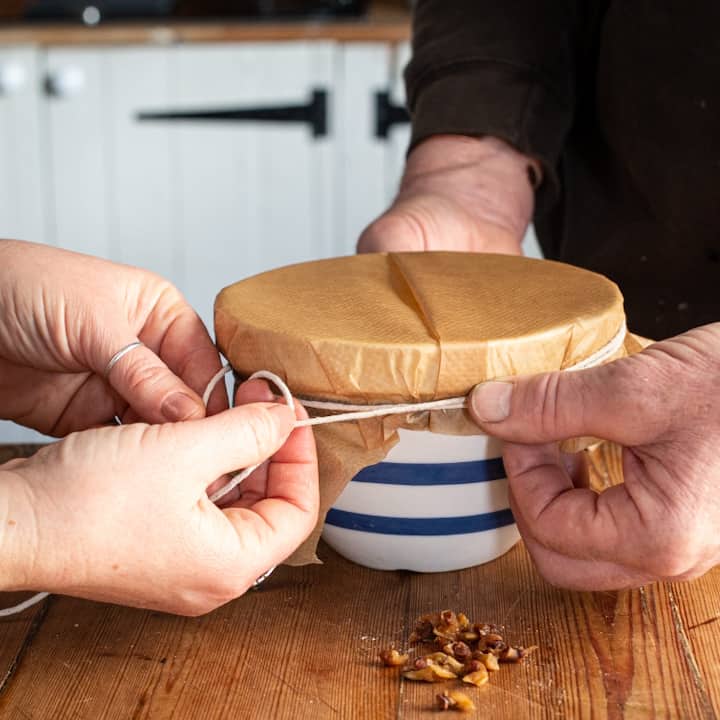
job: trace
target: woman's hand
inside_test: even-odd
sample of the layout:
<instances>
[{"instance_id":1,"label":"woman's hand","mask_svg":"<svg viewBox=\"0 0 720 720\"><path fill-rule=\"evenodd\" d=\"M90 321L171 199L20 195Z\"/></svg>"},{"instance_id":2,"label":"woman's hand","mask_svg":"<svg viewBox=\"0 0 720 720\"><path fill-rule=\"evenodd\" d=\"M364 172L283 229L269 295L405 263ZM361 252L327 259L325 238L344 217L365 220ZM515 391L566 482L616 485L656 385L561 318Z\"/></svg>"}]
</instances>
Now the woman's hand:
<instances>
[{"instance_id":1,"label":"woman's hand","mask_svg":"<svg viewBox=\"0 0 720 720\"><path fill-rule=\"evenodd\" d=\"M255 403L190 422L159 425L138 424L84 431L43 449L30 459L12 461L0 467L0 550L3 560L3 590L36 589L188 615L202 614L244 593L261 574L287 557L308 536L316 522L318 510L317 460L310 428L292 430L295 414L283 405ZM226 482L222 474L258 463L270 456L270 461L259 468L239 489L224 499L222 510L209 501L206 488ZM272 396L256 384L250 394ZM303 408L298 408L296 417L306 417Z\"/></svg>"},{"instance_id":2,"label":"woman's hand","mask_svg":"<svg viewBox=\"0 0 720 720\"><path fill-rule=\"evenodd\" d=\"M220 366L219 356L202 322L176 288L153 273L41 245L15 241L0 241L0 417L58 436L109 422L116 414L126 421L164 422L203 417L205 412L199 394ZM122 357L105 378L105 370L114 353L138 339L145 344ZM227 406L220 391L214 394L209 411L216 412Z\"/></svg>"},{"instance_id":3,"label":"woman's hand","mask_svg":"<svg viewBox=\"0 0 720 720\"><path fill-rule=\"evenodd\" d=\"M504 458L509 480L512 509L527 546L542 574L554 584L577 589L600 590L637 586L654 580L681 580L695 578L720 562L720 494L717 489L720 480L720 322L651 346L639 354L600 367L576 372L554 373L480 385L471 395L471 410L477 422L488 433L506 440ZM600 437L623 445L624 483L597 494L569 473L556 441L580 436Z\"/></svg>"},{"instance_id":4,"label":"woman's hand","mask_svg":"<svg viewBox=\"0 0 720 720\"><path fill-rule=\"evenodd\" d=\"M358 243L358 252L446 250L518 254L533 212L534 194L528 176L529 165L539 174L539 166L502 141L493 137L476 138L446 135L433 137L418 145L409 156L399 193L392 206L363 232Z\"/></svg>"}]
</instances>

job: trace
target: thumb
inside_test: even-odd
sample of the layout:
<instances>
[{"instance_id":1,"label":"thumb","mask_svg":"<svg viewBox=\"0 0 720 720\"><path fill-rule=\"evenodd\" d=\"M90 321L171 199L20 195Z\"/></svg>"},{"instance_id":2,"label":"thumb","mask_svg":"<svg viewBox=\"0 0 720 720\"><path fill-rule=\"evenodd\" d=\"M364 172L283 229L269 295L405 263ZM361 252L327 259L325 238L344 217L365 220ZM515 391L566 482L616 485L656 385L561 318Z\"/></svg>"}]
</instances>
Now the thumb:
<instances>
[{"instance_id":1,"label":"thumb","mask_svg":"<svg viewBox=\"0 0 720 720\"><path fill-rule=\"evenodd\" d=\"M199 470L198 477L203 483L203 489L209 484L208 480L239 469L259 464L267 459L282 447L293 429L295 420L295 413L285 405L269 403L254 403L230 409L201 420L167 426L172 432L174 445L182 455L187 466Z\"/></svg>"},{"instance_id":2,"label":"thumb","mask_svg":"<svg viewBox=\"0 0 720 720\"><path fill-rule=\"evenodd\" d=\"M640 355L586 370L547 373L535 376L514 378L506 381L491 381L476 386L469 397L469 410L475 422L489 434L512 442L528 444L552 442L575 437L592 436L628 445L644 444L658 436L664 418L668 417L667 407L662 407L662 398L668 394L660 387L668 381L646 365ZM652 393L647 392L649 387L654 388Z\"/></svg>"},{"instance_id":3,"label":"thumb","mask_svg":"<svg viewBox=\"0 0 720 720\"><path fill-rule=\"evenodd\" d=\"M120 358L111 368L107 374L107 380L114 389L144 421L152 423L181 421L204 417L205 411L201 398L176 375L169 368L152 350L144 345L140 345Z\"/></svg>"}]
</instances>

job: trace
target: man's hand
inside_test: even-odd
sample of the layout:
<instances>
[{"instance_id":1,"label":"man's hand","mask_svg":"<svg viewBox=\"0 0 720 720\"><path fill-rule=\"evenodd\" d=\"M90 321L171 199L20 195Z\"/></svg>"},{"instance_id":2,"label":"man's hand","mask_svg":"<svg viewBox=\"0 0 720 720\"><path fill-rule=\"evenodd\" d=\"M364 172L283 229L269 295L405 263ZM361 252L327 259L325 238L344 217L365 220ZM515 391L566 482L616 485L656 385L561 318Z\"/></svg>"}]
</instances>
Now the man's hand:
<instances>
[{"instance_id":1,"label":"man's hand","mask_svg":"<svg viewBox=\"0 0 720 720\"><path fill-rule=\"evenodd\" d=\"M446 135L433 137L418 145L409 156L398 196L391 207L362 233L358 243L358 252L447 250L520 254L522 241L532 216L535 197L527 174L529 164L539 173L539 166L502 141L492 137L476 138Z\"/></svg>"},{"instance_id":2,"label":"man's hand","mask_svg":"<svg viewBox=\"0 0 720 720\"><path fill-rule=\"evenodd\" d=\"M0 241L0 418L10 419L48 434L59 435L109 422L117 414L127 423L139 418L149 422L163 422L203 417L205 413L199 394L220 366L219 356L200 318L171 284L150 272L32 243ZM145 344L124 356L105 379L104 372L112 355L138 338ZM214 394L209 411L216 412L227 406L221 391Z\"/></svg>"},{"instance_id":3,"label":"man's hand","mask_svg":"<svg viewBox=\"0 0 720 720\"><path fill-rule=\"evenodd\" d=\"M554 584L577 589L619 589L657 580L683 580L700 576L720 561L720 491L720 455L720 323L695 329L675 338L651 346L640 354L593 369L480 384L471 395L471 413L485 432L506 440L504 458L510 485L511 505L524 540L541 573ZM581 436L594 436L623 444L624 483L597 494L572 477L556 441Z\"/></svg>"},{"instance_id":4,"label":"man's hand","mask_svg":"<svg viewBox=\"0 0 720 720\"><path fill-rule=\"evenodd\" d=\"M314 442L310 428L291 430L296 415L284 405L257 402L191 422L149 426L140 424L83 431L45 448L28 460L14 460L0 467L0 553L3 559L3 590L41 590L188 615L202 614L242 594L260 575L289 556L314 528L318 511L318 473ZM207 486L226 483L225 473L261 462L272 455L271 460L260 467L239 490L224 499L221 510L208 500ZM296 417L307 417L301 406Z\"/></svg>"}]
</instances>

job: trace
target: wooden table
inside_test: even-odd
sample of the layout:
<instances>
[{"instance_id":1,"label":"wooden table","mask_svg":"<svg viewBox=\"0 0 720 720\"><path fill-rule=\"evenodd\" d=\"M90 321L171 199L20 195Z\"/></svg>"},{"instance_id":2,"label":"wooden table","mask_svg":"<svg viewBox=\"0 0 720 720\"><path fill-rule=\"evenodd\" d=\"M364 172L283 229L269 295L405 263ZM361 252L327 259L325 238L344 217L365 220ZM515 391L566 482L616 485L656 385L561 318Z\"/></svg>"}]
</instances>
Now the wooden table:
<instances>
[{"instance_id":1,"label":"wooden table","mask_svg":"<svg viewBox=\"0 0 720 720\"><path fill-rule=\"evenodd\" d=\"M445 607L465 611L472 619L504 624L508 638L526 645L539 644L540 650L521 665L503 667L483 689L469 688L479 708L475 716L487 718L714 718L720 706L720 569L690 584L662 584L629 592L579 593L558 590L541 581L521 544L495 563L459 572L429 575L370 571L343 560L324 547L320 549L325 565L280 569L259 589L205 617L190 619L55 596L19 616L0 620L0 717L12 720L217 718L382 720L437 717L432 705L438 686L403 681L396 670L379 667L377 651L393 643L403 647L418 615ZM606 483L618 475L619 454L612 448L593 457L595 482ZM0 606L14 604L21 596L0 594ZM0 462L24 450L16 448L0 452Z\"/></svg>"}]
</instances>

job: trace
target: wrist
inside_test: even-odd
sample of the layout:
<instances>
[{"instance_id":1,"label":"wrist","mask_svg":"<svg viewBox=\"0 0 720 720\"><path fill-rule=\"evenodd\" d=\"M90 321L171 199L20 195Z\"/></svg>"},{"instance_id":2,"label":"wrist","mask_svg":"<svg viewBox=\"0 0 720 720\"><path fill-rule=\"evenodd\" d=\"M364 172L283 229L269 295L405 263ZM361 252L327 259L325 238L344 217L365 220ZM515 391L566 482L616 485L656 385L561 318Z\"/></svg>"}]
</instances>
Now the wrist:
<instances>
[{"instance_id":1,"label":"wrist","mask_svg":"<svg viewBox=\"0 0 720 720\"><path fill-rule=\"evenodd\" d=\"M534 189L541 180L541 166L535 160L524 155L502 140L488 136L478 138L458 135L440 135L431 137L413 149L408 158L398 199L425 194L438 194L450 197L480 223L493 224L506 229L521 241L531 219L534 208Z\"/></svg>"},{"instance_id":2,"label":"wrist","mask_svg":"<svg viewBox=\"0 0 720 720\"><path fill-rule=\"evenodd\" d=\"M37 535L35 522L36 518L29 501L28 493L22 478L10 470L4 470L4 466L0 466L0 590L7 591L34 589L34 578L32 569L36 567L34 560L36 555L35 548Z\"/></svg>"}]
</instances>

